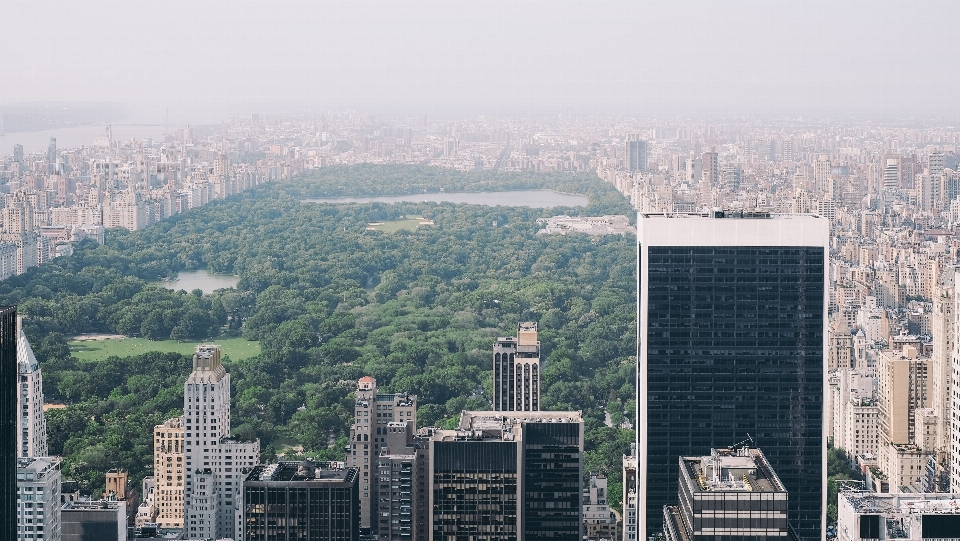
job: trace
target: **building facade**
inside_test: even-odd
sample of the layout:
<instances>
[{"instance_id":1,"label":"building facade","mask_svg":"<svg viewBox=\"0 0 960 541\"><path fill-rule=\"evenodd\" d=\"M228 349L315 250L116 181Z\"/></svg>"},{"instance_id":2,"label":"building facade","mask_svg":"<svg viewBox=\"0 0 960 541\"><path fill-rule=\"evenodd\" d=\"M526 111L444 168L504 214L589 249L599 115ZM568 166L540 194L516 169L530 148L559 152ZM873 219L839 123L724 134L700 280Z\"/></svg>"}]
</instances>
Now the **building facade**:
<instances>
[{"instance_id":1,"label":"building facade","mask_svg":"<svg viewBox=\"0 0 960 541\"><path fill-rule=\"evenodd\" d=\"M248 472L259 463L259 441L245 442L230 439L230 378L220 361L220 348L215 345L198 345L193 360L193 370L184 385L184 457L186 464L184 470L184 531L187 539L236 538L239 530L238 503L242 482Z\"/></svg>"},{"instance_id":2,"label":"building facade","mask_svg":"<svg viewBox=\"0 0 960 541\"><path fill-rule=\"evenodd\" d=\"M17 537L17 502L15 497L17 493L18 421L17 399L19 378L17 358L17 322L16 307L12 306L0 307L0 541L14 541Z\"/></svg>"},{"instance_id":3,"label":"building facade","mask_svg":"<svg viewBox=\"0 0 960 541\"><path fill-rule=\"evenodd\" d=\"M825 369L826 363L828 222L821 217L714 211L704 215L639 215L638 420L639 539L664 531L663 507L677 502L678 456L696 456L752 438L763 443L765 456L791 495L788 519L802 540L821 539L825 520Z\"/></svg>"},{"instance_id":4,"label":"building facade","mask_svg":"<svg viewBox=\"0 0 960 541\"><path fill-rule=\"evenodd\" d=\"M790 540L792 535L788 520L788 493L760 449L744 447L718 450L714 448L709 456L679 457L678 505L664 507L666 541L703 541L715 539Z\"/></svg>"},{"instance_id":5,"label":"building facade","mask_svg":"<svg viewBox=\"0 0 960 541\"><path fill-rule=\"evenodd\" d=\"M430 528L432 539L452 541L489 541L507 539L526 541L546 539L577 541L582 539L582 502L581 489L583 441L583 421L579 412L476 412L464 411L457 430L438 430L433 433L430 444Z\"/></svg>"},{"instance_id":6,"label":"building facade","mask_svg":"<svg viewBox=\"0 0 960 541\"><path fill-rule=\"evenodd\" d=\"M869 492L840 492L838 499L838 541L866 541L894 539L901 541L918 541L944 539L956 539L960 533L960 501L955 494L880 494Z\"/></svg>"},{"instance_id":7,"label":"building facade","mask_svg":"<svg viewBox=\"0 0 960 541\"><path fill-rule=\"evenodd\" d=\"M59 541L61 537L60 509L61 505L61 468L60 459L55 457L33 458L35 457L16 459L17 476L18 512L17 528L19 539L23 541L36 540Z\"/></svg>"},{"instance_id":8,"label":"building facade","mask_svg":"<svg viewBox=\"0 0 960 541\"><path fill-rule=\"evenodd\" d=\"M242 483L243 499L241 540L246 541L287 541L295 539L307 541L355 541L359 539L359 496L356 468L344 468L343 463L320 463L306 462L283 462L254 468Z\"/></svg>"},{"instance_id":9,"label":"building facade","mask_svg":"<svg viewBox=\"0 0 960 541\"><path fill-rule=\"evenodd\" d=\"M499 337L493 347L493 402L495 411L540 411L540 382L541 364L537 325L533 322L518 323L517 337Z\"/></svg>"},{"instance_id":10,"label":"building facade","mask_svg":"<svg viewBox=\"0 0 960 541\"><path fill-rule=\"evenodd\" d=\"M18 452L20 457L43 457L48 456L45 419L43 409L43 398L41 369L32 349L22 329L22 316L17 318L17 357L19 388L17 396L19 414L18 419L18 431L19 437Z\"/></svg>"},{"instance_id":11,"label":"building facade","mask_svg":"<svg viewBox=\"0 0 960 541\"><path fill-rule=\"evenodd\" d=\"M154 427L154 506L157 522L161 528L184 528L184 426L182 417L176 417Z\"/></svg>"},{"instance_id":12,"label":"building facade","mask_svg":"<svg viewBox=\"0 0 960 541\"><path fill-rule=\"evenodd\" d=\"M386 443L389 425L394 422L405 423L409 421L416 425L417 396L404 393L378 393L375 378L365 376L359 380L356 395L354 422L351 428L350 443L347 450L346 462L348 466L358 469L358 483L360 487L361 509L361 531L365 534L375 534L379 523L377 519L378 489L379 484L375 479L378 473L378 458L381 449Z\"/></svg>"}]
</instances>

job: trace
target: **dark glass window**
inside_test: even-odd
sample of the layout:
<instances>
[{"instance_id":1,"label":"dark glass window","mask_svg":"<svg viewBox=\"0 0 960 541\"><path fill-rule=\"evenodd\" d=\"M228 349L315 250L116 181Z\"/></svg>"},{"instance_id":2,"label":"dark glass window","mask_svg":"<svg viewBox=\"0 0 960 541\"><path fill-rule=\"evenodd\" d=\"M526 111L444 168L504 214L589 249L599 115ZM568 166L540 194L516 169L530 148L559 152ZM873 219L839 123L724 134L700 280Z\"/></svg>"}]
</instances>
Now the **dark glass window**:
<instances>
[{"instance_id":1,"label":"dark glass window","mask_svg":"<svg viewBox=\"0 0 960 541\"><path fill-rule=\"evenodd\" d=\"M663 505L677 505L678 456L707 455L712 447L726 447L745 440L749 434L768 459L789 492L789 518L802 539L820 539L820 523L823 393L824 256L823 247L648 247L646 263L648 300L647 357L646 381L647 427L638 437L647 439L647 533L663 531Z\"/></svg>"}]
</instances>

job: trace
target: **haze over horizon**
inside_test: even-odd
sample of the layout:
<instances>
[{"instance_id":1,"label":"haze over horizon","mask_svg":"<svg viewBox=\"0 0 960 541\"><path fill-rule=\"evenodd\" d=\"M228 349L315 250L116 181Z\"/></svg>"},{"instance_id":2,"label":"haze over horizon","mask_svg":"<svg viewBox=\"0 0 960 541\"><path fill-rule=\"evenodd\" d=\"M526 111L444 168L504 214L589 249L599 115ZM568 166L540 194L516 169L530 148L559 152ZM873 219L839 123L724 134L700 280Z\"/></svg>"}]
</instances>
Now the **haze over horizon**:
<instances>
[{"instance_id":1,"label":"haze over horizon","mask_svg":"<svg viewBox=\"0 0 960 541\"><path fill-rule=\"evenodd\" d=\"M524 116L570 114L685 115L858 116L891 119L915 115L954 118L960 110L960 72L947 64L957 51L951 24L960 16L960 3L935 0L918 1L722 0L554 2L456 1L167 2L117 1L88 2L0 0L6 21L0 47L0 105L28 102L119 102L126 105L135 119L159 123L168 109L171 123L193 118L211 120L258 111L355 109L384 114L449 116L477 114Z\"/></svg>"}]
</instances>

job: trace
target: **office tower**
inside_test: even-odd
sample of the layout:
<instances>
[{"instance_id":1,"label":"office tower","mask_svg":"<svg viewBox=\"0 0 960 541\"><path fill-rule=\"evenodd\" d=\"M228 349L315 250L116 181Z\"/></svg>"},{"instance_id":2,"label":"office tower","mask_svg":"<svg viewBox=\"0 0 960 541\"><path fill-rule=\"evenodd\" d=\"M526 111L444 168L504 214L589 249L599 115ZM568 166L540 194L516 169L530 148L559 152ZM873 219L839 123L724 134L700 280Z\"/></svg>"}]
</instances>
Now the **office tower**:
<instances>
[{"instance_id":1,"label":"office tower","mask_svg":"<svg viewBox=\"0 0 960 541\"><path fill-rule=\"evenodd\" d=\"M493 402L495 411L540 411L540 344L538 338L537 324L533 322L518 323L517 337L499 337L493 347Z\"/></svg>"},{"instance_id":2,"label":"office tower","mask_svg":"<svg viewBox=\"0 0 960 541\"><path fill-rule=\"evenodd\" d=\"M154 464L156 521L162 528L182 528L184 516L184 426L182 417L168 419L164 424L154 426Z\"/></svg>"},{"instance_id":3,"label":"office tower","mask_svg":"<svg viewBox=\"0 0 960 541\"><path fill-rule=\"evenodd\" d=\"M48 541L59 541L61 537L60 507L61 459L54 457L29 458L16 458L17 486L19 495L18 514L18 524L19 538L23 540L34 539Z\"/></svg>"},{"instance_id":4,"label":"office tower","mask_svg":"<svg viewBox=\"0 0 960 541\"><path fill-rule=\"evenodd\" d=\"M57 143L55 137L51 137L49 143L46 158L48 164L55 164L57 159Z\"/></svg>"},{"instance_id":5,"label":"office tower","mask_svg":"<svg viewBox=\"0 0 960 541\"><path fill-rule=\"evenodd\" d=\"M791 532L787 517L789 493L759 448L743 448L711 449L710 456L679 457L678 505L663 508L666 541L686 541L729 538L759 540L778 539L789 540Z\"/></svg>"},{"instance_id":6,"label":"office tower","mask_svg":"<svg viewBox=\"0 0 960 541\"><path fill-rule=\"evenodd\" d=\"M230 408L230 377L221 363L219 346L204 344L197 346L193 359L193 370L184 384L184 416L185 430L184 457L186 461L184 487L184 530L187 539L238 538L238 518L235 513L244 476L243 469L259 464L259 440L248 442L229 439L231 423Z\"/></svg>"},{"instance_id":7,"label":"office tower","mask_svg":"<svg viewBox=\"0 0 960 541\"><path fill-rule=\"evenodd\" d=\"M65 503L61 509L61 541L127 541L127 523L126 502L121 500L109 500L87 501L72 501Z\"/></svg>"},{"instance_id":8,"label":"office tower","mask_svg":"<svg viewBox=\"0 0 960 541\"><path fill-rule=\"evenodd\" d=\"M359 539L359 499L357 469L343 467L342 463L285 461L274 464L257 466L243 480L242 541L286 541L296 539L307 541L355 541Z\"/></svg>"},{"instance_id":9,"label":"office tower","mask_svg":"<svg viewBox=\"0 0 960 541\"><path fill-rule=\"evenodd\" d=\"M417 434L412 421L388 423L385 441L381 443L377 466L376 482L378 482L378 537L380 541L399 541L415 539L430 539L427 527L429 522L427 489L429 452L429 437Z\"/></svg>"},{"instance_id":10,"label":"office tower","mask_svg":"<svg viewBox=\"0 0 960 541\"><path fill-rule=\"evenodd\" d=\"M346 458L347 465L359 470L358 483L360 487L361 511L361 532L365 534L376 533L377 522L378 484L375 478L377 471L377 458L388 434L388 425L392 422L410 422L416 427L417 396L404 393L391 394L378 392L375 378L368 376L359 379L356 395L354 423L351 427L350 443Z\"/></svg>"},{"instance_id":11,"label":"office tower","mask_svg":"<svg viewBox=\"0 0 960 541\"><path fill-rule=\"evenodd\" d=\"M463 411L457 430L437 430L430 441L430 528L432 539L463 540L513 539L527 541L546 539L578 541L582 538L581 499L583 439L583 422L580 412L477 412Z\"/></svg>"},{"instance_id":12,"label":"office tower","mask_svg":"<svg viewBox=\"0 0 960 541\"><path fill-rule=\"evenodd\" d=\"M685 164L684 179L690 186L694 186L699 183L702 177L702 162L700 158L694 158L691 156L686 160Z\"/></svg>"},{"instance_id":13,"label":"office tower","mask_svg":"<svg viewBox=\"0 0 960 541\"><path fill-rule=\"evenodd\" d=\"M16 306L0 307L0 541L15 541L17 537L17 471L18 441L17 432L19 413L17 409L18 374L17 351L17 323Z\"/></svg>"},{"instance_id":14,"label":"office tower","mask_svg":"<svg viewBox=\"0 0 960 541\"><path fill-rule=\"evenodd\" d=\"M583 513L583 529L586 540L613 540L617 531L617 518L608 503L607 478L601 475L591 475L588 486L584 488L582 501Z\"/></svg>"},{"instance_id":15,"label":"office tower","mask_svg":"<svg viewBox=\"0 0 960 541\"><path fill-rule=\"evenodd\" d=\"M637 444L632 442L629 455L623 455L622 486L622 500L623 512L622 516L623 530L623 541L638 541L639 514L638 481L637 473L638 465Z\"/></svg>"},{"instance_id":16,"label":"office tower","mask_svg":"<svg viewBox=\"0 0 960 541\"><path fill-rule=\"evenodd\" d=\"M870 492L843 491L838 495L838 541L861 541L898 539L904 541L914 541L956 538L960 529L960 509L956 494L881 494Z\"/></svg>"},{"instance_id":17,"label":"office tower","mask_svg":"<svg viewBox=\"0 0 960 541\"><path fill-rule=\"evenodd\" d=\"M43 410L42 376L39 364L29 343L22 329L22 316L17 316L17 361L19 381L19 391L17 395L18 427L17 431L19 435L18 448L18 457L44 457L48 455L45 420Z\"/></svg>"},{"instance_id":18,"label":"office tower","mask_svg":"<svg viewBox=\"0 0 960 541\"><path fill-rule=\"evenodd\" d=\"M13 161L19 163L23 163L24 159L23 146L20 144L15 144L13 150Z\"/></svg>"},{"instance_id":19,"label":"office tower","mask_svg":"<svg viewBox=\"0 0 960 541\"><path fill-rule=\"evenodd\" d=\"M702 172L701 183L711 187L717 185L719 181L719 168L718 153L712 149L711 150L702 154L701 161Z\"/></svg>"},{"instance_id":20,"label":"office tower","mask_svg":"<svg viewBox=\"0 0 960 541\"><path fill-rule=\"evenodd\" d=\"M625 143L625 159L627 171L632 172L639 171L644 173L647 169L647 141L641 140L637 134L629 134Z\"/></svg>"},{"instance_id":21,"label":"office tower","mask_svg":"<svg viewBox=\"0 0 960 541\"><path fill-rule=\"evenodd\" d=\"M763 446L766 457L791 495L789 521L802 540L820 539L824 528L825 494L824 382L827 284L828 221L809 215L773 215L761 212L713 211L706 215L638 215L639 262L638 373L638 469L640 509L640 540L663 531L663 506L676 503L679 456L702 455L747 439L748 434Z\"/></svg>"}]
</instances>

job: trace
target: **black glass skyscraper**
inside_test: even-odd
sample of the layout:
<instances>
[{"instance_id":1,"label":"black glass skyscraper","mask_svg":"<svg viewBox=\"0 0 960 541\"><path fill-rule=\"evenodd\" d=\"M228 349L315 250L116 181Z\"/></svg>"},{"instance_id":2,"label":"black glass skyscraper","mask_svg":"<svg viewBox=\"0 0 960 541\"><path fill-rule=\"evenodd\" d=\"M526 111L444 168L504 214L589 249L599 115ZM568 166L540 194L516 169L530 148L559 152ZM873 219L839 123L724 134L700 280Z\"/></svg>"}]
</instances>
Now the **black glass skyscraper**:
<instances>
[{"instance_id":1,"label":"black glass skyscraper","mask_svg":"<svg viewBox=\"0 0 960 541\"><path fill-rule=\"evenodd\" d=\"M16 307L0 307L0 541L15 541L17 537L17 484L16 480L17 456L17 414L18 373L16 340L17 334Z\"/></svg>"},{"instance_id":2,"label":"black glass skyscraper","mask_svg":"<svg viewBox=\"0 0 960 541\"><path fill-rule=\"evenodd\" d=\"M714 213L707 215L639 215L638 431L641 539L663 530L663 506L676 504L678 456L707 455L712 447L723 448L751 438L764 452L790 494L789 521L802 540L821 540L825 505L825 446L823 413L826 311L826 261L829 232L826 220L815 216Z\"/></svg>"}]
</instances>

